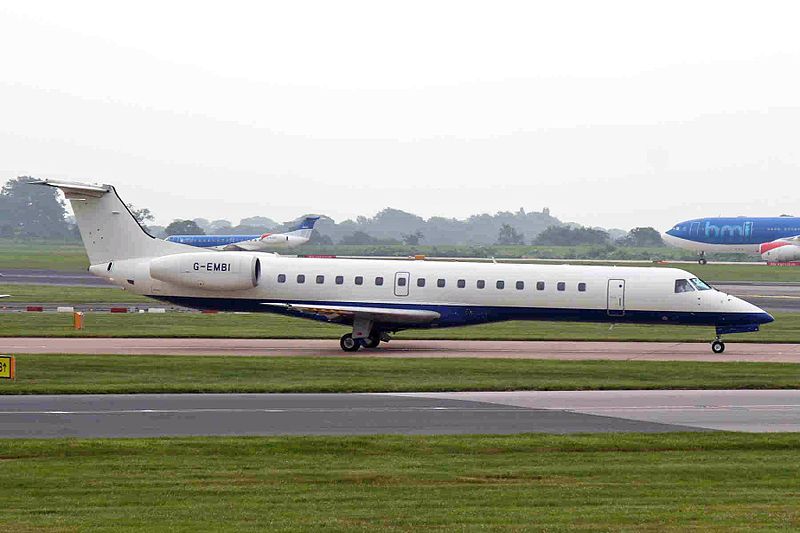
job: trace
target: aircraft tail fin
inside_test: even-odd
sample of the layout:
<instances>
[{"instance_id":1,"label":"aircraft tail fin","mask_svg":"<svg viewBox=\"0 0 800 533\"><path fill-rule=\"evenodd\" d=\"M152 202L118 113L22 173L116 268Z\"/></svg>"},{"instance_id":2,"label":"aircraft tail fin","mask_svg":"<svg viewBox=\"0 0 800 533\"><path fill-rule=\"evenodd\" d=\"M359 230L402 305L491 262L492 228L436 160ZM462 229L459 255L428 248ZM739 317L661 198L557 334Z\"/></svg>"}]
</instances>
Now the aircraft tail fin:
<instances>
[{"instance_id":1,"label":"aircraft tail fin","mask_svg":"<svg viewBox=\"0 0 800 533\"><path fill-rule=\"evenodd\" d=\"M193 247L169 242L153 237L144 230L118 195L113 186L51 180L39 180L30 183L58 188L64 192L66 199L70 201L90 263L95 264L141 257L155 257L163 255L196 251Z\"/></svg>"},{"instance_id":2,"label":"aircraft tail fin","mask_svg":"<svg viewBox=\"0 0 800 533\"><path fill-rule=\"evenodd\" d=\"M307 216L296 226L290 229L287 233L293 235L305 238L310 238L312 232L315 224L319 220L320 216Z\"/></svg>"}]
</instances>

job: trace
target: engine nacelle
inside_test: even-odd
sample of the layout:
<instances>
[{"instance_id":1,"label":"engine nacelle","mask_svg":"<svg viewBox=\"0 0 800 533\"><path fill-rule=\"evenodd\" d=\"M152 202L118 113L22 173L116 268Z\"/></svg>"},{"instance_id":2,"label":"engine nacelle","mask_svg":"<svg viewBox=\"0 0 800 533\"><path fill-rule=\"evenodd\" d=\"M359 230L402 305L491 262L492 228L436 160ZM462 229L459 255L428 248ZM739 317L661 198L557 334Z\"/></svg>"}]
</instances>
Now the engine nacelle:
<instances>
[{"instance_id":1,"label":"engine nacelle","mask_svg":"<svg viewBox=\"0 0 800 533\"><path fill-rule=\"evenodd\" d=\"M789 262L800 261L800 245L795 244L784 240L779 240L762 244L759 249L762 259L769 262Z\"/></svg>"},{"instance_id":2,"label":"engine nacelle","mask_svg":"<svg viewBox=\"0 0 800 533\"><path fill-rule=\"evenodd\" d=\"M259 282L261 265L258 258L248 254L236 252L209 252L207 253L198 253L176 254L153 259L150 264L150 276L154 279L190 288L197 288L207 290L244 290L254 288Z\"/></svg>"}]
</instances>

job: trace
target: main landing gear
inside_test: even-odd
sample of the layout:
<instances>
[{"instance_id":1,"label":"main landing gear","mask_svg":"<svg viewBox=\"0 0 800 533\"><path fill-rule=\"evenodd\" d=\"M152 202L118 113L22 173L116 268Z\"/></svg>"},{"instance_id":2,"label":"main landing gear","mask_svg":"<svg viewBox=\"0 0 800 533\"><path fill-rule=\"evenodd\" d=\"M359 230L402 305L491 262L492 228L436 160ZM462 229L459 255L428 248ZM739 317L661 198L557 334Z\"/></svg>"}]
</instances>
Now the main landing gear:
<instances>
[{"instance_id":1,"label":"main landing gear","mask_svg":"<svg viewBox=\"0 0 800 533\"><path fill-rule=\"evenodd\" d=\"M705 256L705 252L704 251L700 251L702 252L699 252L699 256L698 263L701 265L705 265L707 264L707 260Z\"/></svg>"},{"instance_id":2,"label":"main landing gear","mask_svg":"<svg viewBox=\"0 0 800 533\"><path fill-rule=\"evenodd\" d=\"M711 344L712 352L716 354L720 354L724 352L725 348L725 344L724 343L718 335Z\"/></svg>"},{"instance_id":3,"label":"main landing gear","mask_svg":"<svg viewBox=\"0 0 800 533\"><path fill-rule=\"evenodd\" d=\"M351 333L347 333L340 338L340 346L343 351L348 352L357 352L360 348L371 349L377 348L382 341L388 342L388 335L375 333L365 337L355 339Z\"/></svg>"}]
</instances>

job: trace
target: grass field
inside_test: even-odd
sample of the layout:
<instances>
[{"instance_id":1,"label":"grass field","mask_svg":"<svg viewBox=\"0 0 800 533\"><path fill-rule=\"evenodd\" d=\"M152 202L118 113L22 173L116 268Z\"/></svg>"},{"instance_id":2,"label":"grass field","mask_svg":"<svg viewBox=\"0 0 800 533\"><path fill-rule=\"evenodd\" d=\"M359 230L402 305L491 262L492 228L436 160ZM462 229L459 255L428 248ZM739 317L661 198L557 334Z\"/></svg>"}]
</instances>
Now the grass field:
<instances>
[{"instance_id":1,"label":"grass field","mask_svg":"<svg viewBox=\"0 0 800 533\"><path fill-rule=\"evenodd\" d=\"M196 313L130 314L88 313L85 317L85 330L79 331L73 330L71 314L39 313L0 313L0 337L155 337L234 338L314 338L337 339L349 328L313 321L267 314L225 314L205 315ZM715 335L712 327L663 326L659 325L618 325L559 322L512 321L485 325L435 330L415 330L398 333L397 339L502 340L583 340L616 341L710 342ZM731 342L761 342L800 343L800 314L796 313L775 314L776 321L764 326L760 332L730 335L724 337Z\"/></svg>"},{"instance_id":2,"label":"grass field","mask_svg":"<svg viewBox=\"0 0 800 533\"><path fill-rule=\"evenodd\" d=\"M0 270L5 269L46 269L70 271L85 271L88 266L88 259L81 243L45 242L23 242L0 239Z\"/></svg>"},{"instance_id":3,"label":"grass field","mask_svg":"<svg viewBox=\"0 0 800 533\"><path fill-rule=\"evenodd\" d=\"M517 436L214 438L4 441L0 463L0 485L3 489L0 528L6 531L155 531L232 531L361 530L406 531L432 528L443 530L541 530L714 531L795 530L800 527L800 434L679 433L566 436L528 435Z\"/></svg>"},{"instance_id":4,"label":"grass field","mask_svg":"<svg viewBox=\"0 0 800 533\"><path fill-rule=\"evenodd\" d=\"M163 305L155 300L126 291L116 287L82 287L24 284L0 284L0 294L10 294L11 297L0 301L0 307L4 302L35 303L65 303L71 305L94 303L147 303L153 306Z\"/></svg>"},{"instance_id":5,"label":"grass field","mask_svg":"<svg viewBox=\"0 0 800 533\"><path fill-rule=\"evenodd\" d=\"M759 389L800 388L800 365L775 363L612 361L560 361L542 360L425 358L413 359L357 358L271 357L84 355L17 355L17 381L0 381L0 394L136 393L191 392L379 392L417 391L686 389Z\"/></svg>"}]
</instances>

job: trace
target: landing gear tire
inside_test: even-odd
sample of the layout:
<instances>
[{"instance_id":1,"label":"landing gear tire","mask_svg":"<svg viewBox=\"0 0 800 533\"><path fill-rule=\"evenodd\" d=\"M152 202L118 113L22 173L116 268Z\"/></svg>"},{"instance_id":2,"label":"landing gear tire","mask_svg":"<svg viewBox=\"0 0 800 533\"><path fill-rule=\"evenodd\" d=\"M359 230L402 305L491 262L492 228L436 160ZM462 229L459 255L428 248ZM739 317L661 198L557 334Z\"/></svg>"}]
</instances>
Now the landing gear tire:
<instances>
[{"instance_id":1,"label":"landing gear tire","mask_svg":"<svg viewBox=\"0 0 800 533\"><path fill-rule=\"evenodd\" d=\"M340 339L340 346L343 351L348 352L354 352L358 351L361 346L361 342L353 338L351 333L343 335Z\"/></svg>"},{"instance_id":2,"label":"landing gear tire","mask_svg":"<svg viewBox=\"0 0 800 533\"><path fill-rule=\"evenodd\" d=\"M720 354L724 352L725 348L725 344L720 340L716 340L714 341L713 341L711 346L712 348L712 352L716 354Z\"/></svg>"},{"instance_id":3,"label":"landing gear tire","mask_svg":"<svg viewBox=\"0 0 800 533\"><path fill-rule=\"evenodd\" d=\"M362 339L363 347L366 349L373 349L378 347L381 341L381 339L377 336L370 336Z\"/></svg>"},{"instance_id":4,"label":"landing gear tire","mask_svg":"<svg viewBox=\"0 0 800 533\"><path fill-rule=\"evenodd\" d=\"M701 265L705 265L707 264L707 260L704 258L700 258L698 261L699 264Z\"/></svg>"}]
</instances>

